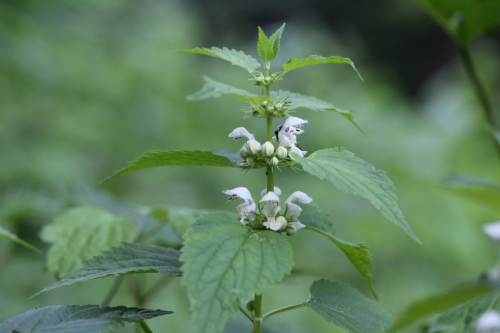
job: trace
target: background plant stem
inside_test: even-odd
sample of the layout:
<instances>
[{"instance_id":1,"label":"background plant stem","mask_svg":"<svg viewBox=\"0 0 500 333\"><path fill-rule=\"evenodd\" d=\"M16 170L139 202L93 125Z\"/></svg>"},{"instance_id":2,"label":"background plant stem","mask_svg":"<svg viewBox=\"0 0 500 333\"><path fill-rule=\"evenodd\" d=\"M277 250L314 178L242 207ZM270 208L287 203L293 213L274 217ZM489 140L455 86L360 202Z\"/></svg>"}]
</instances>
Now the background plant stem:
<instances>
[{"instance_id":1,"label":"background plant stem","mask_svg":"<svg viewBox=\"0 0 500 333\"><path fill-rule=\"evenodd\" d=\"M253 318L254 324L254 333L262 333L262 319L263 321L262 314L262 295L260 294L255 294L254 303L254 320Z\"/></svg>"}]
</instances>

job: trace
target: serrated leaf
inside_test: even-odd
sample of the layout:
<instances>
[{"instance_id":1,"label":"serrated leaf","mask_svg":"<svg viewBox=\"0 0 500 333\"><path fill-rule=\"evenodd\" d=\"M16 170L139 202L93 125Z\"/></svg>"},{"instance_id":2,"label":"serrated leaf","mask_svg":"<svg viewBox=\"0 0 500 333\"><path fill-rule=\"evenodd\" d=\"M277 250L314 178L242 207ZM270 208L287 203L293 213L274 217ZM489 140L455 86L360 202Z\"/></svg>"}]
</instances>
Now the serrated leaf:
<instances>
[{"instance_id":1,"label":"serrated leaf","mask_svg":"<svg viewBox=\"0 0 500 333\"><path fill-rule=\"evenodd\" d=\"M478 297L483 296L491 292L493 288L487 284L475 281L462 284L449 290L428 296L413 303L402 313L398 317L391 328L390 332L395 332L420 320L430 315L448 310L454 307Z\"/></svg>"},{"instance_id":2,"label":"serrated leaf","mask_svg":"<svg viewBox=\"0 0 500 333\"><path fill-rule=\"evenodd\" d=\"M206 55L214 57L225 60L248 71L250 73L257 69L260 65L258 61L252 57L240 51L232 49L231 50L225 47L221 48L213 47L209 49L205 48L196 48L189 50L176 51L179 53L193 53Z\"/></svg>"},{"instance_id":3,"label":"serrated leaf","mask_svg":"<svg viewBox=\"0 0 500 333\"><path fill-rule=\"evenodd\" d=\"M75 283L100 278L141 273L159 273L168 275L179 276L183 274L180 269L181 263L179 260L180 252L174 249L145 244L131 243L124 242L121 247L114 247L110 250L102 251L102 255L91 258L84 261L86 267L80 268L61 276L62 279L32 296L33 297L39 294L59 287L71 285Z\"/></svg>"},{"instance_id":4,"label":"serrated leaf","mask_svg":"<svg viewBox=\"0 0 500 333\"><path fill-rule=\"evenodd\" d=\"M41 253L41 251L37 248L30 244L17 237L17 236L6 229L0 226L0 237L2 237L18 243L39 253Z\"/></svg>"},{"instance_id":5,"label":"serrated leaf","mask_svg":"<svg viewBox=\"0 0 500 333\"><path fill-rule=\"evenodd\" d=\"M285 27L285 22L269 39L269 41L273 50L274 56L275 57L277 56L279 52L281 36L283 31Z\"/></svg>"},{"instance_id":6,"label":"serrated leaf","mask_svg":"<svg viewBox=\"0 0 500 333\"><path fill-rule=\"evenodd\" d=\"M212 151L214 154L226 157L230 160L230 162L236 165L240 162L242 161L242 159L239 152L236 152L232 150L212 150Z\"/></svg>"},{"instance_id":7,"label":"serrated leaf","mask_svg":"<svg viewBox=\"0 0 500 333\"><path fill-rule=\"evenodd\" d=\"M33 309L15 317L8 319L0 325L0 333L52 333L56 332L67 333L100 333L113 331L116 326L121 325L127 322L140 322L138 321L173 313L170 311L129 308L123 306L115 307L102 307L99 305L71 305L67 306L57 305Z\"/></svg>"},{"instance_id":8,"label":"serrated leaf","mask_svg":"<svg viewBox=\"0 0 500 333\"><path fill-rule=\"evenodd\" d=\"M306 58L299 59L295 58L291 59L287 64L283 64L284 73L283 74L297 68L310 65L332 63L349 64L355 71L358 75L361 80L363 80L361 76L357 70L353 62L349 59L336 56L325 57L313 55Z\"/></svg>"},{"instance_id":9,"label":"serrated leaf","mask_svg":"<svg viewBox=\"0 0 500 333\"><path fill-rule=\"evenodd\" d=\"M366 298L359 292L348 285L328 281L323 279L313 282L310 288L310 298L305 304L312 309L327 321L352 333L371 333L386 332L391 324L392 318L383 309L379 307L375 301Z\"/></svg>"},{"instance_id":10,"label":"serrated leaf","mask_svg":"<svg viewBox=\"0 0 500 333\"><path fill-rule=\"evenodd\" d=\"M394 192L395 189L391 180L389 179L384 171L375 169L372 165L357 157L352 153L342 148L331 148L317 151L306 158L294 154L295 160L302 165L303 170L319 178L328 180L340 190L365 198L376 208L390 221L401 227L407 234L415 240L420 243L419 239L409 226L397 204L397 197Z\"/></svg>"},{"instance_id":11,"label":"serrated leaf","mask_svg":"<svg viewBox=\"0 0 500 333\"><path fill-rule=\"evenodd\" d=\"M250 102L252 97L258 97L257 95L242 89L235 88L231 86L213 80L205 76L202 78L206 81L204 85L201 90L187 97L188 100L201 100L209 98L217 98L225 94L229 94L246 102Z\"/></svg>"},{"instance_id":12,"label":"serrated leaf","mask_svg":"<svg viewBox=\"0 0 500 333\"><path fill-rule=\"evenodd\" d=\"M143 156L134 161L128 163L131 165L116 171L110 176L101 181L102 182L127 173L140 170L146 168L179 165L200 165L209 166L232 167L238 168L238 166L232 163L227 157L215 154L213 152L196 150L194 151L159 151L151 153L145 153L146 156Z\"/></svg>"},{"instance_id":13,"label":"serrated leaf","mask_svg":"<svg viewBox=\"0 0 500 333\"><path fill-rule=\"evenodd\" d=\"M68 210L57 218L49 225L44 227L40 235L43 241L53 244L48 251L46 265L48 270L57 274L63 274L75 269L83 266L83 260L98 254L103 250L111 248L113 246L119 246L121 242L131 240L133 228L131 221L113 214L104 209L92 207L77 207Z\"/></svg>"},{"instance_id":14,"label":"serrated leaf","mask_svg":"<svg viewBox=\"0 0 500 333\"><path fill-rule=\"evenodd\" d=\"M309 227L317 229L332 235L335 235L335 232L333 228L333 224L331 220L330 214L319 210L317 207L311 204L302 204L298 205L302 208L300 215L300 222Z\"/></svg>"},{"instance_id":15,"label":"serrated leaf","mask_svg":"<svg viewBox=\"0 0 500 333\"><path fill-rule=\"evenodd\" d=\"M292 93L288 91L281 91L279 92L270 92L274 96L281 96L287 98L287 101L290 101L289 107L296 108L306 108L315 111L320 112L327 111L334 112L338 113L343 116L359 129L362 133L363 132L361 128L356 124L353 118L352 111L338 108L331 104L325 101L320 100L315 97L311 96L307 96L296 93ZM278 97L273 100L278 100Z\"/></svg>"},{"instance_id":16,"label":"serrated leaf","mask_svg":"<svg viewBox=\"0 0 500 333\"><path fill-rule=\"evenodd\" d=\"M480 179L462 176L458 176L454 177L450 177L444 180L444 184L446 188L463 197L478 202L491 208L498 214L500 214L500 183L496 183Z\"/></svg>"},{"instance_id":17,"label":"serrated leaf","mask_svg":"<svg viewBox=\"0 0 500 333\"><path fill-rule=\"evenodd\" d=\"M250 300L255 293L260 293L271 284L280 280L291 271L293 264L292 248L284 236L272 231L255 231L239 223L237 219L223 213L202 216L194 223L184 235L185 244L181 258L184 263L182 267L183 274L183 284L187 286L188 296L191 305L192 315L192 328L197 332L210 333L221 329L229 317L237 313L239 304Z\"/></svg>"},{"instance_id":18,"label":"serrated leaf","mask_svg":"<svg viewBox=\"0 0 500 333\"><path fill-rule=\"evenodd\" d=\"M268 38L264 33L260 27L258 27L259 35L259 39L257 45L257 49L259 54L266 65L266 68L269 68L269 63L275 58L275 54L274 53L273 48Z\"/></svg>"}]
</instances>

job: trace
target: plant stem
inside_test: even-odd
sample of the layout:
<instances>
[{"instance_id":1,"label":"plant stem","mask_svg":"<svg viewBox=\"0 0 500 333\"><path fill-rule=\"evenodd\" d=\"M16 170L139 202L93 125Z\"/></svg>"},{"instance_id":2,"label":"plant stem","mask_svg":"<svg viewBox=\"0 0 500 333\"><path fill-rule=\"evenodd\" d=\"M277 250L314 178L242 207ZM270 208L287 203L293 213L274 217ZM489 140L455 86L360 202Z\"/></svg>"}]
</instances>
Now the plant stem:
<instances>
[{"instance_id":1,"label":"plant stem","mask_svg":"<svg viewBox=\"0 0 500 333\"><path fill-rule=\"evenodd\" d=\"M173 280L173 276L164 276L153 285L147 292L142 295L140 301L142 304L146 304L146 302L150 301L153 297L158 295L159 292Z\"/></svg>"},{"instance_id":2,"label":"plant stem","mask_svg":"<svg viewBox=\"0 0 500 333\"><path fill-rule=\"evenodd\" d=\"M124 276L118 276L114 281L108 293L102 303L102 306L108 306L116 294L124 278Z\"/></svg>"},{"instance_id":3,"label":"plant stem","mask_svg":"<svg viewBox=\"0 0 500 333\"><path fill-rule=\"evenodd\" d=\"M492 131L491 136L494 142L495 147L499 156L500 156L500 142L496 139L494 131L496 130L496 126L493 109L490 102L487 97L486 92L478 77L474 67L472 61L469 50L467 46L458 46L460 56L464 65L467 75L473 86L476 95L483 110L484 115Z\"/></svg>"},{"instance_id":4,"label":"plant stem","mask_svg":"<svg viewBox=\"0 0 500 333\"><path fill-rule=\"evenodd\" d=\"M243 314L246 317L251 321L253 322L254 321L252 317L240 306L239 305L239 309Z\"/></svg>"},{"instance_id":5,"label":"plant stem","mask_svg":"<svg viewBox=\"0 0 500 333\"><path fill-rule=\"evenodd\" d=\"M304 307L307 305L305 303L301 303L299 304L293 305L281 308L271 311L267 313L263 316L263 319L265 319L275 314L292 310Z\"/></svg>"},{"instance_id":6,"label":"plant stem","mask_svg":"<svg viewBox=\"0 0 500 333\"><path fill-rule=\"evenodd\" d=\"M153 333L152 331L147 324L144 319L139 319L139 322L140 326L142 329L144 333Z\"/></svg>"},{"instance_id":7,"label":"plant stem","mask_svg":"<svg viewBox=\"0 0 500 333\"><path fill-rule=\"evenodd\" d=\"M262 313L262 295L260 294L255 294L254 303L254 316L253 320L254 324L254 333L262 333L262 320L263 322Z\"/></svg>"},{"instance_id":8,"label":"plant stem","mask_svg":"<svg viewBox=\"0 0 500 333\"><path fill-rule=\"evenodd\" d=\"M267 169L267 192L274 191L274 167L268 164ZM267 141L272 142L272 137L273 133L272 128L272 122L273 118L267 118Z\"/></svg>"}]
</instances>

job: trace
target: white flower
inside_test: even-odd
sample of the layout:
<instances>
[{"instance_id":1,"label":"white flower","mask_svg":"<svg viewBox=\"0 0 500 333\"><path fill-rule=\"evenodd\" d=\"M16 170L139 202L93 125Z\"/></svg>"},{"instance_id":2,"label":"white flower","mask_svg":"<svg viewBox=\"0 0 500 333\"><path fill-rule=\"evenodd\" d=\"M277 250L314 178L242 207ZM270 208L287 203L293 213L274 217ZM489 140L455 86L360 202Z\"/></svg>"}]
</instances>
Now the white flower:
<instances>
[{"instance_id":1,"label":"white flower","mask_svg":"<svg viewBox=\"0 0 500 333\"><path fill-rule=\"evenodd\" d=\"M292 144L296 144L296 135L302 134L304 132L300 127L309 121L294 117L289 117L285 122L279 132L278 136L281 146L286 147Z\"/></svg>"},{"instance_id":2,"label":"white flower","mask_svg":"<svg viewBox=\"0 0 500 333\"><path fill-rule=\"evenodd\" d=\"M306 227L306 226L298 221L289 223L291 226L295 228L295 230L298 230L302 228Z\"/></svg>"},{"instance_id":3,"label":"white flower","mask_svg":"<svg viewBox=\"0 0 500 333\"><path fill-rule=\"evenodd\" d=\"M233 201L237 199L243 199L244 203L237 206L237 212L240 218L242 219L239 221L243 224L248 224L245 220L247 218L251 221L255 219L256 206L255 202L252 197L250 192L247 188L243 187L237 187L237 188L230 190L223 191L223 193L229 195L228 201Z\"/></svg>"},{"instance_id":4,"label":"white flower","mask_svg":"<svg viewBox=\"0 0 500 333\"><path fill-rule=\"evenodd\" d=\"M273 166L277 166L279 163L279 161L277 157L273 157L269 160L269 164Z\"/></svg>"},{"instance_id":5,"label":"white flower","mask_svg":"<svg viewBox=\"0 0 500 333\"><path fill-rule=\"evenodd\" d=\"M281 195L281 190L276 185L274 188L274 193L279 196ZM261 198L265 196L268 192L266 187L265 189L262 190L260 194ZM278 200L279 202L279 197Z\"/></svg>"},{"instance_id":6,"label":"white flower","mask_svg":"<svg viewBox=\"0 0 500 333\"><path fill-rule=\"evenodd\" d=\"M254 135L250 133L243 127L238 127L229 134L229 137L234 138L234 140L236 140L244 136L245 137L246 137L250 140L255 139Z\"/></svg>"},{"instance_id":7,"label":"white flower","mask_svg":"<svg viewBox=\"0 0 500 333\"><path fill-rule=\"evenodd\" d=\"M262 152L264 155L265 156L272 156L274 152L274 147L272 143L268 141L262 145Z\"/></svg>"},{"instance_id":8,"label":"white flower","mask_svg":"<svg viewBox=\"0 0 500 333\"><path fill-rule=\"evenodd\" d=\"M309 197L304 193L300 191L293 192L285 202L286 207L287 205L286 214L286 218L288 219L292 219L297 220L303 208L291 202L297 200L302 203L307 203L305 204L312 202L312 198ZM297 230L305 226L301 224L300 225L300 221L296 228Z\"/></svg>"},{"instance_id":9,"label":"white flower","mask_svg":"<svg viewBox=\"0 0 500 333\"><path fill-rule=\"evenodd\" d=\"M281 146L279 146L276 150L276 156L280 159L285 159L288 153L287 149Z\"/></svg>"},{"instance_id":10,"label":"white flower","mask_svg":"<svg viewBox=\"0 0 500 333\"><path fill-rule=\"evenodd\" d=\"M488 311L482 314L479 318L476 323L477 331L480 332L491 332L500 330L500 314L498 311L494 310L488 310Z\"/></svg>"},{"instance_id":11,"label":"white flower","mask_svg":"<svg viewBox=\"0 0 500 333\"><path fill-rule=\"evenodd\" d=\"M293 160L295 160L291 154L294 153L300 156L300 157L304 157L304 156L307 152L308 151L303 151L296 146L296 144L292 144L294 143L290 144L290 148L289 157Z\"/></svg>"},{"instance_id":12,"label":"white flower","mask_svg":"<svg viewBox=\"0 0 500 333\"><path fill-rule=\"evenodd\" d=\"M495 222L493 223L484 224L483 226L483 230L489 237L495 241L499 241L500 239L500 222Z\"/></svg>"},{"instance_id":13,"label":"white flower","mask_svg":"<svg viewBox=\"0 0 500 333\"><path fill-rule=\"evenodd\" d=\"M258 153L262 148L261 144L257 141L253 139L249 139L246 144L248 148L249 151L254 155Z\"/></svg>"},{"instance_id":14,"label":"white flower","mask_svg":"<svg viewBox=\"0 0 500 333\"><path fill-rule=\"evenodd\" d=\"M280 210L281 206L278 206L279 199L278 195L271 191L264 195L260 202L266 202L264 206L261 211L267 218L267 222L264 222L263 225L274 230L278 230L281 228L281 224L278 222L276 222L276 215Z\"/></svg>"},{"instance_id":15,"label":"white flower","mask_svg":"<svg viewBox=\"0 0 500 333\"><path fill-rule=\"evenodd\" d=\"M271 230L278 231L284 231L287 225L287 220L282 216L280 216L275 219L275 224L271 223L270 228Z\"/></svg>"}]
</instances>

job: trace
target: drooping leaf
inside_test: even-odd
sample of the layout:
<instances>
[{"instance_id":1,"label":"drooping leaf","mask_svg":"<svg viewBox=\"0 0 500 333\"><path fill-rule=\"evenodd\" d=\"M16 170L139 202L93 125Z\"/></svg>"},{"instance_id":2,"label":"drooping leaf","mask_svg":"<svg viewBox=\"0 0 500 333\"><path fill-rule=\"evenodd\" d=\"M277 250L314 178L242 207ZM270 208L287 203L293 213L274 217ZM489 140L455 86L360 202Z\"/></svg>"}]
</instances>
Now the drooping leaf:
<instances>
[{"instance_id":1,"label":"drooping leaf","mask_svg":"<svg viewBox=\"0 0 500 333\"><path fill-rule=\"evenodd\" d=\"M397 204L397 197L394 192L395 189L392 182L387 176L384 171L375 169L372 165L353 155L354 154L342 148L330 148L317 151L305 158L294 154L295 160L300 163L305 171L321 179L327 179L339 189L348 193L360 196L370 201L386 218L402 228L411 237L415 240L420 243L420 241L407 222Z\"/></svg>"},{"instance_id":2,"label":"drooping leaf","mask_svg":"<svg viewBox=\"0 0 500 333\"><path fill-rule=\"evenodd\" d=\"M201 216L187 231L184 235L185 244L181 258L184 263L182 267L183 274L183 284L187 286L187 290L192 312L192 327L195 332L211 333L221 329L229 317L237 313L239 304L250 300L255 293L261 293L263 289L280 280L291 271L293 264L292 248L284 236L268 230L260 231L255 231L243 225L229 215L222 213Z\"/></svg>"},{"instance_id":3,"label":"drooping leaf","mask_svg":"<svg viewBox=\"0 0 500 333\"><path fill-rule=\"evenodd\" d=\"M274 56L275 57L277 56L279 52L281 36L283 31L285 27L285 22L269 39L269 41L271 45L273 50Z\"/></svg>"},{"instance_id":4,"label":"drooping leaf","mask_svg":"<svg viewBox=\"0 0 500 333\"><path fill-rule=\"evenodd\" d=\"M50 225L46 226L42 229L41 236L42 240L52 244L48 252L46 265L48 270L59 274L63 274L75 269L83 266L83 260L98 254L103 250L109 249L113 246L118 246L124 241L130 241L132 236L133 227L130 220L115 215L104 209L84 206L70 209L55 219Z\"/></svg>"},{"instance_id":5,"label":"drooping leaf","mask_svg":"<svg viewBox=\"0 0 500 333\"><path fill-rule=\"evenodd\" d=\"M272 96L278 96L287 98L287 102L288 101L292 102L288 106L295 108L306 108L315 111L320 112L325 111L329 111L338 113L343 116L359 129L362 132L361 128L354 122L353 118L352 111L338 108L331 104L325 101L320 100L315 97L311 96L307 96L296 93L292 93L288 91L280 91L279 93L275 92L272 92ZM276 101L279 98L275 98Z\"/></svg>"},{"instance_id":6,"label":"drooping leaf","mask_svg":"<svg viewBox=\"0 0 500 333\"><path fill-rule=\"evenodd\" d=\"M26 242L19 238L14 234L0 226L0 237L2 237L18 243L39 253L41 253L41 251L32 245Z\"/></svg>"},{"instance_id":7,"label":"drooping leaf","mask_svg":"<svg viewBox=\"0 0 500 333\"><path fill-rule=\"evenodd\" d=\"M327 321L352 333L371 333L386 332L391 324L392 318L383 309L378 306L376 302L367 298L362 294L348 285L329 281L322 279L314 282L310 287L310 298L305 304L312 309Z\"/></svg>"},{"instance_id":8,"label":"drooping leaf","mask_svg":"<svg viewBox=\"0 0 500 333\"><path fill-rule=\"evenodd\" d=\"M266 65L267 68L269 68L268 64L275 58L275 54L274 53L273 48L268 38L264 33L260 27L258 27L259 35L259 39L257 45L257 49L259 54Z\"/></svg>"},{"instance_id":9,"label":"drooping leaf","mask_svg":"<svg viewBox=\"0 0 500 333\"><path fill-rule=\"evenodd\" d=\"M255 70L260 66L259 62L251 56L247 55L241 51L239 51L232 49L231 50L225 47L221 48L213 47L209 49L205 48L196 48L189 50L176 51L179 53L193 53L206 55L214 57L225 60L248 71L250 73Z\"/></svg>"},{"instance_id":10,"label":"drooping leaf","mask_svg":"<svg viewBox=\"0 0 500 333\"><path fill-rule=\"evenodd\" d=\"M108 277L144 273L159 273L168 275L179 276L183 274L180 269L181 263L179 260L180 252L174 249L145 244L131 243L124 242L121 247L114 247L110 250L102 251L102 255L91 258L84 261L85 267L79 268L61 276L61 280L53 284L31 297L56 288L94 279Z\"/></svg>"},{"instance_id":11,"label":"drooping leaf","mask_svg":"<svg viewBox=\"0 0 500 333\"><path fill-rule=\"evenodd\" d=\"M210 98L217 98L225 94L229 94L242 100L246 102L251 101L251 97L257 97L257 95L242 89L235 88L231 86L213 80L205 76L203 78L206 82L201 90L187 97L188 100L200 100Z\"/></svg>"},{"instance_id":12,"label":"drooping leaf","mask_svg":"<svg viewBox=\"0 0 500 333\"><path fill-rule=\"evenodd\" d=\"M496 183L484 180L461 176L451 177L444 180L444 187L465 198L470 199L487 206L493 209L498 214L500 214L500 183Z\"/></svg>"},{"instance_id":13,"label":"drooping leaf","mask_svg":"<svg viewBox=\"0 0 500 333\"><path fill-rule=\"evenodd\" d=\"M325 57L313 55L306 58L299 59L295 58L291 59L287 64L283 64L284 73L283 74L297 68L310 65L332 63L349 64L355 71L358 75L361 80L363 79L357 70L353 62L349 59L336 56Z\"/></svg>"},{"instance_id":14,"label":"drooping leaf","mask_svg":"<svg viewBox=\"0 0 500 333\"><path fill-rule=\"evenodd\" d=\"M123 325L128 322L140 322L138 321L174 313L170 311L129 308L123 306L113 307L103 307L99 305L70 305L68 306L58 305L39 308L35 308L15 317L9 319L0 324L0 333L53 333L57 332L66 333L96 333L111 332L119 325Z\"/></svg>"},{"instance_id":15,"label":"drooping leaf","mask_svg":"<svg viewBox=\"0 0 500 333\"><path fill-rule=\"evenodd\" d=\"M476 37L488 31L500 26L500 2L496 0L470 1L466 0L419 0L423 7L427 9L434 18L460 45L465 46L471 42Z\"/></svg>"},{"instance_id":16,"label":"drooping leaf","mask_svg":"<svg viewBox=\"0 0 500 333\"><path fill-rule=\"evenodd\" d=\"M468 301L492 292L493 288L485 283L474 281L462 284L449 290L432 295L419 300L413 303L404 311L399 315L391 328L391 332L395 332L420 320L430 315L443 312Z\"/></svg>"},{"instance_id":17,"label":"drooping leaf","mask_svg":"<svg viewBox=\"0 0 500 333\"><path fill-rule=\"evenodd\" d=\"M116 171L110 176L101 181L102 182L121 175L146 168L154 167L178 165L202 165L209 166L232 167L239 167L232 163L227 157L215 154L213 152L196 150L194 151L187 151L161 151L150 153L145 153L146 156L143 156L134 161L128 163L131 165Z\"/></svg>"}]
</instances>

